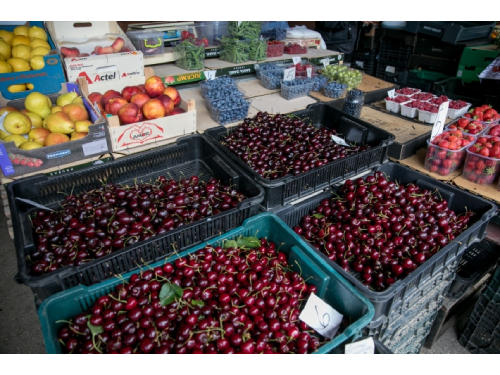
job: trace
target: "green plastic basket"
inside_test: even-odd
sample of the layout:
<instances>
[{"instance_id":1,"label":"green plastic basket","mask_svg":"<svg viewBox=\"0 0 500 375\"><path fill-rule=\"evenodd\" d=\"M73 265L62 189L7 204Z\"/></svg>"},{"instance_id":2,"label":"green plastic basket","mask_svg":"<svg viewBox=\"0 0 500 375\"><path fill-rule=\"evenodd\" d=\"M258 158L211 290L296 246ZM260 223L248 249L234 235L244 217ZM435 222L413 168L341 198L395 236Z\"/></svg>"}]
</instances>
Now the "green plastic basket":
<instances>
[{"instance_id":1,"label":"green plastic basket","mask_svg":"<svg viewBox=\"0 0 500 375\"><path fill-rule=\"evenodd\" d=\"M202 248L207 244L215 245L223 240L235 239L239 236L252 236L265 237L269 240L275 242L288 257L288 264L295 266L298 262L300 270L296 267L295 271L302 272L302 276L317 287L317 295L327 303L342 314L351 318L351 324L340 334L317 350L316 354L328 354L341 345L356 339L361 336L361 330L370 322L374 315L374 308L370 301L362 295L349 283L334 270L318 255L278 217L269 213L263 213L245 221L242 226L206 243L202 244L180 253L179 257L183 257ZM80 286L55 294L43 302L38 312L47 353L51 354L62 353L61 346L57 339L57 330L62 327L63 323L56 324L55 321L69 319L89 309L99 297L113 291L116 285L123 282L115 278L90 287ZM160 261L149 266L153 268L178 259L175 255L169 260ZM123 275L126 281L138 271L134 271Z\"/></svg>"}]
</instances>

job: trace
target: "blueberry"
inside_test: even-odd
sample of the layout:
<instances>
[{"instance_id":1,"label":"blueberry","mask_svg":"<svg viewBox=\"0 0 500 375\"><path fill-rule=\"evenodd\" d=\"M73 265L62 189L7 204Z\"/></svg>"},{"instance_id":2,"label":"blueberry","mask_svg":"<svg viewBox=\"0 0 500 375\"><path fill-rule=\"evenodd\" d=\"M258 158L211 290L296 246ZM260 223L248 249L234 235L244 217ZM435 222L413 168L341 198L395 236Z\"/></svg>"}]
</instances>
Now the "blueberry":
<instances>
[{"instance_id":1,"label":"blueberry","mask_svg":"<svg viewBox=\"0 0 500 375\"><path fill-rule=\"evenodd\" d=\"M325 86L324 91L325 96L332 98L338 98L344 95L346 91L348 86L346 84L342 84L338 82L332 82L330 83L329 83Z\"/></svg>"},{"instance_id":2,"label":"blueberry","mask_svg":"<svg viewBox=\"0 0 500 375\"><path fill-rule=\"evenodd\" d=\"M298 98L298 97L307 96L313 88L314 82L311 78L306 78L296 79L298 78L291 80L282 82L281 91L281 96L288 100Z\"/></svg>"},{"instance_id":3,"label":"blueberry","mask_svg":"<svg viewBox=\"0 0 500 375\"><path fill-rule=\"evenodd\" d=\"M343 111L351 115L359 118L364 102L364 93L360 90L355 89L348 92L346 96L342 110Z\"/></svg>"}]
</instances>

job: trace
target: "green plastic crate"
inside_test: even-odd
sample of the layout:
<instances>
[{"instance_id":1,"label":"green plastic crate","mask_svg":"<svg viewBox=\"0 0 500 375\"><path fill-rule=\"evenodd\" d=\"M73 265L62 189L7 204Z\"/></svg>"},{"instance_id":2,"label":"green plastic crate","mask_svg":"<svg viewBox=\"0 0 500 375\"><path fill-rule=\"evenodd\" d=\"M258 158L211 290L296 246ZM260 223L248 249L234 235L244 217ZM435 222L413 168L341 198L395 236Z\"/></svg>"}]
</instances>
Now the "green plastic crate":
<instances>
[{"instance_id":1,"label":"green plastic crate","mask_svg":"<svg viewBox=\"0 0 500 375\"><path fill-rule=\"evenodd\" d=\"M462 54L457 72L457 76L467 83L475 81L479 81L478 75L485 69L500 55L500 52L497 45L486 45L488 46L476 47L466 47Z\"/></svg>"},{"instance_id":2,"label":"green plastic crate","mask_svg":"<svg viewBox=\"0 0 500 375\"><path fill-rule=\"evenodd\" d=\"M426 70L415 69L410 71L411 72L415 74L417 78L434 82L449 78L451 78L450 77L443 73L434 71Z\"/></svg>"},{"instance_id":3,"label":"green plastic crate","mask_svg":"<svg viewBox=\"0 0 500 375\"><path fill-rule=\"evenodd\" d=\"M374 307L368 300L324 261L321 257L311 250L309 246L281 220L273 214L263 213L245 221L242 226L206 243L202 244L180 253L179 257L183 257L202 248L207 244L215 245L223 240L235 239L239 236L251 236L266 237L277 245L281 245L280 250L287 254L289 264L295 266L295 260L299 265L302 276L317 287L318 291L317 295L327 303L342 314L350 317L352 322L342 333L318 349L317 354L328 354L341 345L356 339L361 336L361 330L370 322L374 315ZM114 290L115 286L123 282L118 279L113 279L90 287L80 286L55 294L43 302L38 312L47 353L51 354L62 353L60 344L57 339L57 331L64 323L56 324L54 321L68 319L89 309L98 298ZM153 268L162 265L169 261L163 260L151 265ZM133 271L122 276L127 280L138 271Z\"/></svg>"}]
</instances>

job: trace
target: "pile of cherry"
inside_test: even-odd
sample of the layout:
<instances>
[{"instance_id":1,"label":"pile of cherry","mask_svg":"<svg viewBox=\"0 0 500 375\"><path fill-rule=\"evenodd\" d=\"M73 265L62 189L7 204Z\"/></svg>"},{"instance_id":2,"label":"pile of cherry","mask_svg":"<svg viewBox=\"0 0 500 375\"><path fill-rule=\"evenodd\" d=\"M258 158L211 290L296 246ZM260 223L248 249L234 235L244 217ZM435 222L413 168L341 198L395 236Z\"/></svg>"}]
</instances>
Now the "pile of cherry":
<instances>
[{"instance_id":1,"label":"pile of cherry","mask_svg":"<svg viewBox=\"0 0 500 375\"><path fill-rule=\"evenodd\" d=\"M255 117L246 119L232 134L223 138L221 143L241 159L262 177L272 180L289 175L297 175L322 166L339 159L364 151L371 147L368 145L354 145L350 147L337 144L330 138L338 132L323 127L317 128L299 119L281 115L270 115L266 113L259 112Z\"/></svg>"},{"instance_id":2,"label":"pile of cherry","mask_svg":"<svg viewBox=\"0 0 500 375\"><path fill-rule=\"evenodd\" d=\"M68 195L61 204L61 208L57 211L38 210L32 219L36 249L27 257L32 263L32 273L39 274L51 272L68 265L78 266L136 243L167 232L196 221L236 207L246 197L232 187L225 185L213 178L204 183L196 176L178 181L161 176L152 183L137 183L131 186L124 186L108 183L96 189L77 195Z\"/></svg>"},{"instance_id":3,"label":"pile of cherry","mask_svg":"<svg viewBox=\"0 0 500 375\"><path fill-rule=\"evenodd\" d=\"M376 172L375 175L354 181L348 180L335 197L322 200L319 206L301 220L301 224L293 229L297 234L302 235L315 247L347 271L358 275L365 285L376 291L382 291L388 288L398 280L406 277L466 229L470 219L474 215L470 210L458 215L448 207L446 200L441 199L439 193L422 189L413 184L401 185L387 179L382 172Z\"/></svg>"},{"instance_id":4,"label":"pile of cherry","mask_svg":"<svg viewBox=\"0 0 500 375\"><path fill-rule=\"evenodd\" d=\"M241 238L237 241L225 241L224 248L208 246L188 256L156 268L132 275L129 281L119 285L110 294L100 297L89 310L68 321L59 321L65 324L57 333L65 353L162 353L225 353L266 353L311 353L324 343L307 324L297 319L309 295L316 292L316 286L309 284L298 274L289 269L286 255L275 248L275 244L255 237Z\"/></svg>"}]
</instances>

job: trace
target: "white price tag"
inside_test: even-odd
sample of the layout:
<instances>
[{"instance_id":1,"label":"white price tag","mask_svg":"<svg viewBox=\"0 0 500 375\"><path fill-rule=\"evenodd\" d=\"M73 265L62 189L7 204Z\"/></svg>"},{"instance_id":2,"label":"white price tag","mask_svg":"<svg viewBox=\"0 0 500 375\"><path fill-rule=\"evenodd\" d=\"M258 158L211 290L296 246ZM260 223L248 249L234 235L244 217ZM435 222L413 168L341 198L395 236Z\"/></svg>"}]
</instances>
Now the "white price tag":
<instances>
[{"instance_id":1,"label":"white price tag","mask_svg":"<svg viewBox=\"0 0 500 375\"><path fill-rule=\"evenodd\" d=\"M323 336L329 339L333 338L337 332L342 321L343 315L340 314L330 306L323 301L313 293L312 293L308 299L307 303L299 316L299 319L307 324Z\"/></svg>"},{"instance_id":2,"label":"white price tag","mask_svg":"<svg viewBox=\"0 0 500 375\"><path fill-rule=\"evenodd\" d=\"M457 77L461 77L463 73L463 71L462 70L458 70L457 73Z\"/></svg>"},{"instance_id":3,"label":"white price tag","mask_svg":"<svg viewBox=\"0 0 500 375\"><path fill-rule=\"evenodd\" d=\"M388 93L389 98L394 98L395 96L395 89L391 89L393 90L389 90Z\"/></svg>"},{"instance_id":4,"label":"white price tag","mask_svg":"<svg viewBox=\"0 0 500 375\"><path fill-rule=\"evenodd\" d=\"M375 345L372 337L353 343L349 344L346 344L345 349L345 354L374 354L375 352Z\"/></svg>"},{"instance_id":5,"label":"white price tag","mask_svg":"<svg viewBox=\"0 0 500 375\"><path fill-rule=\"evenodd\" d=\"M214 70L210 71L204 71L204 74L207 80L211 80L215 79L216 71Z\"/></svg>"},{"instance_id":6,"label":"white price tag","mask_svg":"<svg viewBox=\"0 0 500 375\"><path fill-rule=\"evenodd\" d=\"M295 67L291 67L293 68L285 69L284 73L284 77L283 80L285 81L289 81L295 79Z\"/></svg>"},{"instance_id":7,"label":"white price tag","mask_svg":"<svg viewBox=\"0 0 500 375\"><path fill-rule=\"evenodd\" d=\"M395 67L393 66L387 66L385 70L386 72L391 73L395 73Z\"/></svg>"},{"instance_id":8,"label":"white price tag","mask_svg":"<svg viewBox=\"0 0 500 375\"><path fill-rule=\"evenodd\" d=\"M35 202L28 199L21 199L23 198L16 197L17 200L27 203L33 206L44 210L51 211L53 212L54 210L51 209Z\"/></svg>"},{"instance_id":9,"label":"white price tag","mask_svg":"<svg viewBox=\"0 0 500 375\"><path fill-rule=\"evenodd\" d=\"M308 78L312 78L312 69L313 68L309 67L307 69L306 67L307 76Z\"/></svg>"},{"instance_id":10,"label":"white price tag","mask_svg":"<svg viewBox=\"0 0 500 375\"><path fill-rule=\"evenodd\" d=\"M85 156L96 154L102 154L108 152L108 148L107 144L106 139L103 139L99 140L83 144L82 147L83 152Z\"/></svg>"},{"instance_id":11,"label":"white price tag","mask_svg":"<svg viewBox=\"0 0 500 375\"><path fill-rule=\"evenodd\" d=\"M322 63L324 67L327 67L329 64L329 58L325 58L319 61L323 62Z\"/></svg>"},{"instance_id":12,"label":"white price tag","mask_svg":"<svg viewBox=\"0 0 500 375\"><path fill-rule=\"evenodd\" d=\"M356 61L356 65L357 65L362 68L364 68L364 62L362 61Z\"/></svg>"},{"instance_id":13,"label":"white price tag","mask_svg":"<svg viewBox=\"0 0 500 375\"><path fill-rule=\"evenodd\" d=\"M300 63L301 63L301 57L295 56L293 57L292 58L293 64L296 65Z\"/></svg>"},{"instance_id":14,"label":"white price tag","mask_svg":"<svg viewBox=\"0 0 500 375\"><path fill-rule=\"evenodd\" d=\"M344 146L351 147L351 145L347 144L344 139L341 138L334 135L332 135L331 138L335 143L339 144Z\"/></svg>"},{"instance_id":15,"label":"white price tag","mask_svg":"<svg viewBox=\"0 0 500 375\"><path fill-rule=\"evenodd\" d=\"M438 135L442 133L444 128L445 122L446 119L449 106L449 102L443 102L439 107L438 111L438 115L435 123L433 126L431 134L431 140Z\"/></svg>"},{"instance_id":16,"label":"white price tag","mask_svg":"<svg viewBox=\"0 0 500 375\"><path fill-rule=\"evenodd\" d=\"M240 26L243 21L237 21L238 25L238 28Z\"/></svg>"}]
</instances>

